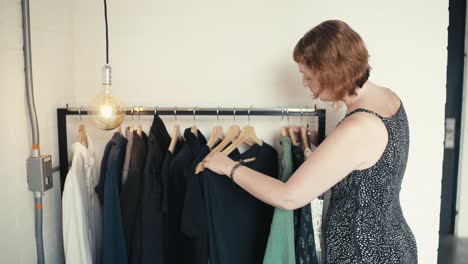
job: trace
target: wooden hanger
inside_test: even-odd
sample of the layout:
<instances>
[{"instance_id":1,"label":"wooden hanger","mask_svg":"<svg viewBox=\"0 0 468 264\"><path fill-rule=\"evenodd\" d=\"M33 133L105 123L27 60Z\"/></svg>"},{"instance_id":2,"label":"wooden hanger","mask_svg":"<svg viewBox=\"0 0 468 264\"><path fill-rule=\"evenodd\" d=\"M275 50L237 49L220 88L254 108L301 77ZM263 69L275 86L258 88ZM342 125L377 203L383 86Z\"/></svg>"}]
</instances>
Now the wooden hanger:
<instances>
[{"instance_id":1,"label":"wooden hanger","mask_svg":"<svg viewBox=\"0 0 468 264\"><path fill-rule=\"evenodd\" d=\"M175 123L172 130L172 135L170 144L168 149L169 149L170 152L174 154L175 147L181 136L180 129L179 125L177 121L177 111L175 107L174 109L174 113Z\"/></svg>"},{"instance_id":2,"label":"wooden hanger","mask_svg":"<svg viewBox=\"0 0 468 264\"><path fill-rule=\"evenodd\" d=\"M79 127L78 141L87 148L88 148L88 137L86 131L85 125L84 124L80 124ZM81 107L80 106L79 113L80 121L82 121L81 111Z\"/></svg>"},{"instance_id":3,"label":"wooden hanger","mask_svg":"<svg viewBox=\"0 0 468 264\"><path fill-rule=\"evenodd\" d=\"M134 109L133 107L131 113L132 119L132 123L130 125L130 130L133 134L134 128Z\"/></svg>"},{"instance_id":4,"label":"wooden hanger","mask_svg":"<svg viewBox=\"0 0 468 264\"><path fill-rule=\"evenodd\" d=\"M142 126L140 123L137 128L137 133L139 136L143 136L142 135L143 130L142 132Z\"/></svg>"},{"instance_id":5,"label":"wooden hanger","mask_svg":"<svg viewBox=\"0 0 468 264\"><path fill-rule=\"evenodd\" d=\"M243 142L245 144L250 147L254 145L255 143L255 142L251 140L253 139L248 138L247 140Z\"/></svg>"},{"instance_id":6,"label":"wooden hanger","mask_svg":"<svg viewBox=\"0 0 468 264\"><path fill-rule=\"evenodd\" d=\"M138 110L138 117L139 123L137 129L137 134L140 136L142 136L142 127L141 123L140 112L142 108L141 106Z\"/></svg>"},{"instance_id":7,"label":"wooden hanger","mask_svg":"<svg viewBox=\"0 0 468 264\"><path fill-rule=\"evenodd\" d=\"M207 144L210 149L214 148L213 147L218 141L223 139L224 137L223 127L221 126L215 126L212 128L212 132Z\"/></svg>"},{"instance_id":8,"label":"wooden hanger","mask_svg":"<svg viewBox=\"0 0 468 264\"><path fill-rule=\"evenodd\" d=\"M179 125L174 125L173 128L171 137L171 141L168 149L169 149L170 152L174 154L174 152L177 142L180 138L180 129Z\"/></svg>"},{"instance_id":9,"label":"wooden hanger","mask_svg":"<svg viewBox=\"0 0 468 264\"><path fill-rule=\"evenodd\" d=\"M287 127L282 127L281 130L281 135L284 136L289 136L288 130Z\"/></svg>"},{"instance_id":10,"label":"wooden hanger","mask_svg":"<svg viewBox=\"0 0 468 264\"><path fill-rule=\"evenodd\" d=\"M84 124L80 124L79 127L79 142L87 148L88 148L88 137L86 131L85 126Z\"/></svg>"},{"instance_id":11,"label":"wooden hanger","mask_svg":"<svg viewBox=\"0 0 468 264\"><path fill-rule=\"evenodd\" d=\"M298 145L298 141L295 132L296 134L295 129L297 128L293 126L289 126L288 128L289 134L290 139L291 137L291 143L294 145Z\"/></svg>"},{"instance_id":12,"label":"wooden hanger","mask_svg":"<svg viewBox=\"0 0 468 264\"><path fill-rule=\"evenodd\" d=\"M307 131L306 127L302 126L301 125L300 130L301 136L303 149L305 152L308 148L309 150L309 142L307 138Z\"/></svg>"},{"instance_id":13,"label":"wooden hanger","mask_svg":"<svg viewBox=\"0 0 468 264\"><path fill-rule=\"evenodd\" d=\"M217 135L213 136L213 133L212 135L209 142L207 143L208 147L210 147L211 151L210 152L205 158L211 155L216 152L221 151L228 145L240 134L241 130L239 126L237 125L232 125L228 130L222 141L214 148L211 148L215 145L215 141L211 139L213 138L217 139ZM198 163L195 172L195 174L197 174L202 171L203 171L204 167L203 166L203 161Z\"/></svg>"},{"instance_id":14,"label":"wooden hanger","mask_svg":"<svg viewBox=\"0 0 468 264\"><path fill-rule=\"evenodd\" d=\"M263 141L259 138L257 136L255 132L255 128L254 127L250 125L250 114L251 106L248 111L248 125L244 126L241 131L241 132L235 141L225 149L223 150L223 154L228 155L238 147L239 145L243 143L247 143L249 140L259 145L263 145Z\"/></svg>"},{"instance_id":15,"label":"wooden hanger","mask_svg":"<svg viewBox=\"0 0 468 264\"><path fill-rule=\"evenodd\" d=\"M289 134L287 126L284 125L284 114L283 116L284 112L282 107L281 109L281 136L289 136Z\"/></svg>"},{"instance_id":16,"label":"wooden hanger","mask_svg":"<svg viewBox=\"0 0 468 264\"><path fill-rule=\"evenodd\" d=\"M196 117L195 119L196 111L196 107L197 109L196 105L193 110L193 117L194 123L191 128L191 133L195 135L197 138L198 136L198 129L196 125Z\"/></svg>"},{"instance_id":17,"label":"wooden hanger","mask_svg":"<svg viewBox=\"0 0 468 264\"><path fill-rule=\"evenodd\" d=\"M228 145L232 142L240 135L241 131L241 130L239 125L232 125L228 130L224 138L215 148L210 151L210 154L215 153L213 152L221 151Z\"/></svg>"},{"instance_id":18,"label":"wooden hanger","mask_svg":"<svg viewBox=\"0 0 468 264\"><path fill-rule=\"evenodd\" d=\"M198 136L198 129L194 124L191 128L191 133L195 135L197 138Z\"/></svg>"},{"instance_id":19,"label":"wooden hanger","mask_svg":"<svg viewBox=\"0 0 468 264\"><path fill-rule=\"evenodd\" d=\"M207 143L208 146L211 150L209 154L207 155L210 155L215 152L223 150L226 146L230 144L237 136L239 136L241 130L239 125L233 124L235 125L230 126L223 140L213 149L213 147L216 143L216 139L215 137L212 141L213 135L210 139L211 142ZM233 113L234 123L236 122L236 108L234 108ZM218 108L216 115L218 119L218 124L219 122L219 110Z\"/></svg>"},{"instance_id":20,"label":"wooden hanger","mask_svg":"<svg viewBox=\"0 0 468 264\"><path fill-rule=\"evenodd\" d=\"M251 140L257 144L262 146L263 142L259 137L258 139L257 135L256 135L254 127L250 125L247 125L242 128L241 132L235 141L225 149L222 152L223 154L228 155L233 151L241 144L250 139Z\"/></svg>"}]
</instances>

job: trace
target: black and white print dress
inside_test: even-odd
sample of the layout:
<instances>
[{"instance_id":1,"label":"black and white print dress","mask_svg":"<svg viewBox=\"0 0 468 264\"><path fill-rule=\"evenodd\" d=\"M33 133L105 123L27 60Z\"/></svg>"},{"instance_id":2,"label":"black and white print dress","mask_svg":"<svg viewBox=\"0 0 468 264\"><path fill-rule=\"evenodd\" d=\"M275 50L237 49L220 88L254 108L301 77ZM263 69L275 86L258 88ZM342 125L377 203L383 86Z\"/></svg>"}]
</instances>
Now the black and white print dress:
<instances>
[{"instance_id":1,"label":"black and white print dress","mask_svg":"<svg viewBox=\"0 0 468 264\"><path fill-rule=\"evenodd\" d=\"M409 147L409 130L407 116L402 102L397 113L390 117L384 117L370 110L359 108L347 114L343 119L356 112L366 112L379 117L386 126L389 136L387 146L377 163L371 167L363 170L354 170L349 175L332 187L332 194L324 225L325 255L325 264L417 264L417 248L415 238L404 217L401 209L399 196L402 180L406 169Z\"/></svg>"}]
</instances>

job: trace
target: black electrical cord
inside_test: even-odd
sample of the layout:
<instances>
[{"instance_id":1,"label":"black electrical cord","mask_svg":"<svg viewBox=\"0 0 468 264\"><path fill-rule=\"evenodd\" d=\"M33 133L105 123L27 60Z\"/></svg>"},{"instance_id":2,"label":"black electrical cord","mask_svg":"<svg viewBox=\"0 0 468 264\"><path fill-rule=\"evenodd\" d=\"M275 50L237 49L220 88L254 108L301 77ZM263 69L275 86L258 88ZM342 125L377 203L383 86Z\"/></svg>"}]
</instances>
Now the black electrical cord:
<instances>
[{"instance_id":1,"label":"black electrical cord","mask_svg":"<svg viewBox=\"0 0 468 264\"><path fill-rule=\"evenodd\" d=\"M105 22L106 40L106 64L109 64L109 43L108 30L108 26L107 9L107 2L108 1L104 0L104 10Z\"/></svg>"}]
</instances>

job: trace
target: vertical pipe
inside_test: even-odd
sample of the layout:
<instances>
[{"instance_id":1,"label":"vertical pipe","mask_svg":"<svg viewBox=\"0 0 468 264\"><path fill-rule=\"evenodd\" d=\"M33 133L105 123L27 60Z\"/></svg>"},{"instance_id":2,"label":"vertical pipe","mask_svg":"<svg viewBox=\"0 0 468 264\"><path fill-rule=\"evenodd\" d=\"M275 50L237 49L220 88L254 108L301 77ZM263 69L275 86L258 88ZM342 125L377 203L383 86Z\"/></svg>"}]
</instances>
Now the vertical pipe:
<instances>
[{"instance_id":1,"label":"vertical pipe","mask_svg":"<svg viewBox=\"0 0 468 264\"><path fill-rule=\"evenodd\" d=\"M43 226L43 220L42 199L42 192L34 192L35 206L35 235L36 239L37 259L37 263L40 264L44 264L44 257L43 236L42 232Z\"/></svg>"},{"instance_id":2,"label":"vertical pipe","mask_svg":"<svg viewBox=\"0 0 468 264\"><path fill-rule=\"evenodd\" d=\"M26 92L29 114L32 132L33 154L32 152L33 157L40 155L39 146L39 131L36 111L35 104L33 87L32 72L31 46L30 25L30 15L29 0L22 0L22 11L23 33L23 42L24 58L25 76Z\"/></svg>"},{"instance_id":3,"label":"vertical pipe","mask_svg":"<svg viewBox=\"0 0 468 264\"><path fill-rule=\"evenodd\" d=\"M32 74L31 46L30 25L30 11L29 0L22 0L22 16L23 38L24 61L25 73L26 94L32 133L32 157L36 157L40 156L39 131L36 111L34 97ZM42 203L42 192L34 192L35 206L35 231L37 255L37 263L42 264L44 263L44 250L43 245L42 222L43 218Z\"/></svg>"}]
</instances>

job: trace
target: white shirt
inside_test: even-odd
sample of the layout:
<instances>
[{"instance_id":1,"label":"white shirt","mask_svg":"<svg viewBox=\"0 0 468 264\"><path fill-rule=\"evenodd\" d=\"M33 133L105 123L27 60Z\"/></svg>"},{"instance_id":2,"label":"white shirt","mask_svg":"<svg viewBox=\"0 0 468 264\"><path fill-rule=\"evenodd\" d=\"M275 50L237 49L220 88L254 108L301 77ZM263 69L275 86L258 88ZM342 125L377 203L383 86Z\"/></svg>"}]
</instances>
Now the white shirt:
<instances>
[{"instance_id":1,"label":"white shirt","mask_svg":"<svg viewBox=\"0 0 468 264\"><path fill-rule=\"evenodd\" d=\"M99 180L96 170L96 162L94 148L92 142L88 136L88 148L78 142L74 143L72 147L74 152L72 164L65 181L62 202L63 238L66 264L81 263L100 263L101 258L102 238L102 229L101 210L97 195L94 189Z\"/></svg>"}]
</instances>

